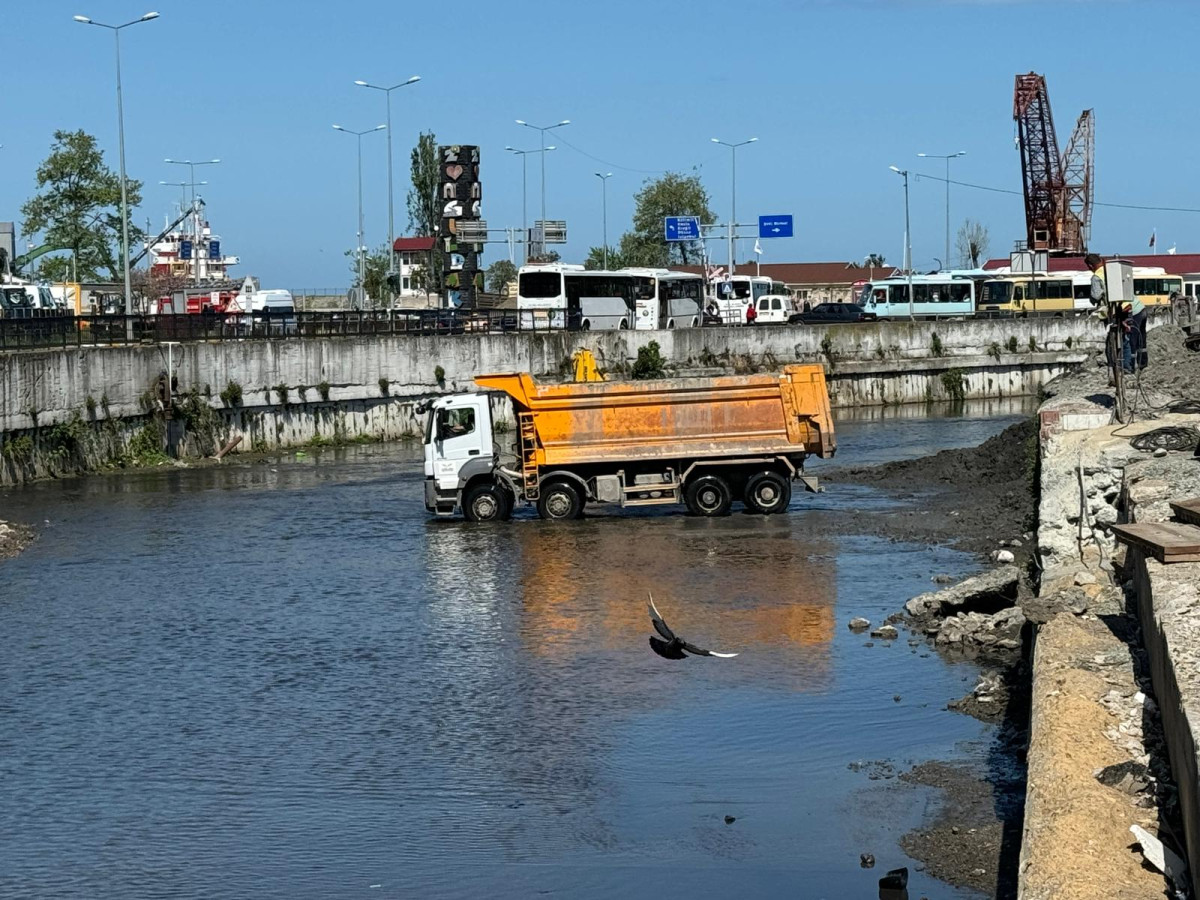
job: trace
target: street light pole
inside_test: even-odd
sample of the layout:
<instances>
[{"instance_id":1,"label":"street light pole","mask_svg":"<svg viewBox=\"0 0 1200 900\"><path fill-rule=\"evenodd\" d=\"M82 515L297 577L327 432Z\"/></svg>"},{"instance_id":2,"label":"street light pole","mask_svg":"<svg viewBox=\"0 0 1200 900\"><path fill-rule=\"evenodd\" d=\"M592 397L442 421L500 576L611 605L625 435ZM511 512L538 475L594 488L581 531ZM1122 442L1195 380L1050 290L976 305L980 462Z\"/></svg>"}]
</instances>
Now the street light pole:
<instances>
[{"instance_id":1,"label":"street light pole","mask_svg":"<svg viewBox=\"0 0 1200 900\"><path fill-rule=\"evenodd\" d=\"M714 137L710 141L730 148L732 165L731 192L731 215L728 232L729 274L734 274L736 265L735 260L734 246L736 223L736 148L759 141L757 137L752 137L746 140L735 143L726 142Z\"/></svg>"},{"instance_id":2,"label":"street light pole","mask_svg":"<svg viewBox=\"0 0 1200 900\"><path fill-rule=\"evenodd\" d=\"M378 86L362 80L355 80L355 85L382 91L386 94L387 116L386 124L387 136L388 221L389 271L389 275L394 273L394 245L395 241L394 226L393 154L392 143L391 94L394 90L416 83L421 80L420 75L413 75L405 81L389 87Z\"/></svg>"},{"instance_id":3,"label":"street light pole","mask_svg":"<svg viewBox=\"0 0 1200 900\"><path fill-rule=\"evenodd\" d=\"M945 211L946 224L945 229L945 258L947 266L950 261L950 160L966 155L966 150L947 155L917 153L917 157L943 159L945 163L945 194L946 198Z\"/></svg>"},{"instance_id":4,"label":"street light pole","mask_svg":"<svg viewBox=\"0 0 1200 900\"><path fill-rule=\"evenodd\" d=\"M118 120L120 184L121 188L122 246L125 314L129 316L133 314L132 301L128 227L129 212L128 207L123 118L123 103L121 77L119 32L129 26L158 18L159 12L151 11L136 19L117 26L97 22L87 17L78 15L73 17L74 21L110 29L114 33L116 58L116 85ZM133 339L133 322L127 319L127 337Z\"/></svg>"},{"instance_id":5,"label":"street light pole","mask_svg":"<svg viewBox=\"0 0 1200 900\"><path fill-rule=\"evenodd\" d=\"M603 269L608 270L607 241L607 213L606 188L608 178L612 177L613 173L604 173L596 172L595 175L602 180L602 211L603 259Z\"/></svg>"},{"instance_id":6,"label":"street light pole","mask_svg":"<svg viewBox=\"0 0 1200 900\"><path fill-rule=\"evenodd\" d=\"M177 160L168 158L163 161L169 164L185 165L189 167L191 191L192 219L193 247L192 252L193 274L193 283L198 286L200 282L200 228L199 213L196 207L196 198L194 187L199 183L195 181L195 165L213 165L221 163L221 159L201 160L203 161ZM208 182L198 182L204 184Z\"/></svg>"},{"instance_id":7,"label":"street light pole","mask_svg":"<svg viewBox=\"0 0 1200 900\"><path fill-rule=\"evenodd\" d=\"M357 140L357 191L358 213L357 245L358 265L358 287L365 299L365 245L362 184L362 136L387 128L387 124L380 124L374 128L361 131L355 131L347 129L335 123L332 127L336 130L355 136Z\"/></svg>"},{"instance_id":8,"label":"street light pole","mask_svg":"<svg viewBox=\"0 0 1200 900\"><path fill-rule=\"evenodd\" d=\"M552 145L540 150L523 150L508 146L504 147L508 151L521 156L522 162L522 196L523 232L524 262L527 263L529 258L529 235L527 215L527 177L526 156L531 153L539 153L543 155L547 152L555 150L556 146Z\"/></svg>"},{"instance_id":9,"label":"street light pole","mask_svg":"<svg viewBox=\"0 0 1200 900\"><path fill-rule=\"evenodd\" d=\"M550 130L570 124L570 119L565 119L552 125L542 127L533 125L523 120L517 118L516 123L525 127L531 128L540 132L541 174L541 220L544 226L546 219L545 186L545 154L548 149L545 145L545 133Z\"/></svg>"},{"instance_id":10,"label":"street light pole","mask_svg":"<svg viewBox=\"0 0 1200 900\"><path fill-rule=\"evenodd\" d=\"M890 166L891 170L902 176L904 180L905 202L905 229L906 247L905 251L907 259L906 267L907 271L908 291L909 319L915 321L914 306L911 237L909 209L909 183L908 178L909 174L907 170L901 170L894 166Z\"/></svg>"}]
</instances>

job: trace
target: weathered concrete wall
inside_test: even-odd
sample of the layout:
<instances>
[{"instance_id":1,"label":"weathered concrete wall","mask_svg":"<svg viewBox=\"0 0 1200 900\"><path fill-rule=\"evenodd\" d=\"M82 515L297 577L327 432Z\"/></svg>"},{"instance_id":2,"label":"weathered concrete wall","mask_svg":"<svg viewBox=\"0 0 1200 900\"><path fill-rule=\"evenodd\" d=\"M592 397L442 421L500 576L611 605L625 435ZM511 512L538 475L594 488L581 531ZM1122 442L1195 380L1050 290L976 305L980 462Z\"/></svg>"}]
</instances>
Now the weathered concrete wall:
<instances>
[{"instance_id":1,"label":"weathered concrete wall","mask_svg":"<svg viewBox=\"0 0 1200 900\"><path fill-rule=\"evenodd\" d=\"M1078 318L930 323L891 323L849 326L684 329L664 332L608 332L498 335L350 337L306 340L226 342L0 353L0 451L12 441L23 442L0 459L0 483L51 474L71 467L86 468L121 457L156 409L154 385L170 365L177 378L177 393L198 392L206 408L206 440L244 435L239 451L294 446L315 440L388 439L421 430L412 407L421 396L470 388L477 373L526 370L540 377L558 377L569 371L571 356L580 348L592 349L603 367L621 372L636 358L638 349L656 340L670 368L682 374L771 371L798 360L825 364L835 407L1024 396L1085 357L1080 350L1098 346L1104 334L1095 322ZM213 452L190 440L173 447L185 455ZM48 433L60 423L75 423L66 453L63 432ZM222 401L220 394L232 383L240 388L240 401ZM498 409L500 422L512 422L506 403Z\"/></svg>"},{"instance_id":2,"label":"weathered concrete wall","mask_svg":"<svg viewBox=\"0 0 1200 900\"><path fill-rule=\"evenodd\" d=\"M1030 337L1039 351L1057 353L1101 345L1103 328L1090 318L898 323L846 326L683 329L663 332L607 332L497 335L358 337L305 340L197 343L180 345L74 349L0 354L0 433L30 428L37 424L63 420L86 406L89 396L98 407L105 397L110 416L139 416L147 410L141 398L168 364L169 351L181 390L208 387L215 398L230 380L241 384L245 406L269 405L267 394L276 384L310 388L327 381L330 400L371 400L383 397L379 379L387 379L389 396L409 398L442 390L464 389L480 372L526 370L540 376L558 374L577 349L592 348L603 367L619 367L636 357L638 348L657 340L664 357L680 368L717 366L770 368L793 361L825 361L839 380L862 383L889 370L918 373L987 364L995 394L1029 392L1025 378L1005 374L1018 368L1047 361L1030 352ZM850 392L857 402L895 402L868 385ZM924 382L893 395L924 400ZM931 351L935 332L941 345L941 357ZM1009 337L1016 338L1017 353L1008 353ZM434 377L438 366L444 371L441 385ZM914 369L904 368L914 360L926 361Z\"/></svg>"}]
</instances>

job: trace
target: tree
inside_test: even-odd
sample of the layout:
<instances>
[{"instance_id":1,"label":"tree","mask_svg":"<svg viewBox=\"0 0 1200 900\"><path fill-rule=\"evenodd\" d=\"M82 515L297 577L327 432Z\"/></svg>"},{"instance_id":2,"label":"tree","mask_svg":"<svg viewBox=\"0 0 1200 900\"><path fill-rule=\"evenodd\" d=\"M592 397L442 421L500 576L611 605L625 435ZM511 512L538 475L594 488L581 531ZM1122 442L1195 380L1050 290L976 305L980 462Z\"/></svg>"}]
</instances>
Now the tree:
<instances>
[{"instance_id":1,"label":"tree","mask_svg":"<svg viewBox=\"0 0 1200 900\"><path fill-rule=\"evenodd\" d=\"M884 266L886 262L885 258L882 254L872 253L865 258L863 265L864 267L875 268L880 268Z\"/></svg>"},{"instance_id":2,"label":"tree","mask_svg":"<svg viewBox=\"0 0 1200 900\"><path fill-rule=\"evenodd\" d=\"M440 180L440 161L436 136L431 132L422 132L410 155L411 186L406 199L410 230L414 236L428 237L437 235L441 220L442 206L438 197L438 187ZM442 274L442 247L436 241L434 247L428 255L428 265L423 267L420 289L428 293L440 293Z\"/></svg>"},{"instance_id":3,"label":"tree","mask_svg":"<svg viewBox=\"0 0 1200 900\"><path fill-rule=\"evenodd\" d=\"M485 279L489 292L496 294L503 294L507 286L517 278L517 267L508 260L502 259L490 264L485 273Z\"/></svg>"},{"instance_id":4,"label":"tree","mask_svg":"<svg viewBox=\"0 0 1200 900\"><path fill-rule=\"evenodd\" d=\"M55 132L51 152L38 168L36 175L39 192L22 206L26 233L40 234L42 244L71 252L73 256L49 259L41 264L42 276L50 280L115 281L123 279L123 265L120 253L121 217L120 212L121 192L120 177L106 167L94 137L81 130ZM127 180L127 200L130 213L140 202L141 181ZM144 234L132 224L132 216L127 226L131 251Z\"/></svg>"},{"instance_id":5,"label":"tree","mask_svg":"<svg viewBox=\"0 0 1200 900\"><path fill-rule=\"evenodd\" d=\"M359 263L357 251L348 249L345 254L350 261L353 287L364 286L366 297L376 303L389 294L387 282L387 277L390 266L390 249L386 242L365 254L363 265L363 278L361 286L359 280Z\"/></svg>"},{"instance_id":6,"label":"tree","mask_svg":"<svg viewBox=\"0 0 1200 900\"><path fill-rule=\"evenodd\" d=\"M631 231L621 238L621 252L627 265L643 265L660 266L675 263L687 264L699 262L701 253L699 245L680 242L666 242L664 232L664 220L666 216L697 216L703 224L713 221L714 216L709 207L709 197L698 174L685 175L680 173L668 172L657 178L647 179L635 197L635 208Z\"/></svg>"},{"instance_id":7,"label":"tree","mask_svg":"<svg viewBox=\"0 0 1200 900\"><path fill-rule=\"evenodd\" d=\"M591 247L584 264L586 270L599 270L605 268L605 247ZM622 253L618 248L609 246L607 250L607 267L611 270L623 268L630 264L626 262Z\"/></svg>"},{"instance_id":8,"label":"tree","mask_svg":"<svg viewBox=\"0 0 1200 900\"><path fill-rule=\"evenodd\" d=\"M990 237L987 227L977 222L967 219L958 231L956 242L956 249L964 265L969 264L970 268L978 268L987 257L990 245Z\"/></svg>"}]
</instances>

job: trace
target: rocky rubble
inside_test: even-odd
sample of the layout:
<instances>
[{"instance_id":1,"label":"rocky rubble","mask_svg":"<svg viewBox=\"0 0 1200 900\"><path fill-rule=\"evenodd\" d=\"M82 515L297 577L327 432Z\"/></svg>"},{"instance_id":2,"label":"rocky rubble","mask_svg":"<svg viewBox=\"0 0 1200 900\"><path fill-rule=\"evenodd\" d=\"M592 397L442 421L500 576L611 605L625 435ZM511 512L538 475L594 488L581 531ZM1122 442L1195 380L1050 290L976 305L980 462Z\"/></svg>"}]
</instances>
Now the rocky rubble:
<instances>
[{"instance_id":1,"label":"rocky rubble","mask_svg":"<svg viewBox=\"0 0 1200 900\"><path fill-rule=\"evenodd\" d=\"M1021 646L1021 630L1027 620L1020 607L1011 607L989 616L975 612L961 612L927 628L927 633L934 634L936 644L943 645L993 647L1004 650L1015 650Z\"/></svg>"},{"instance_id":2,"label":"rocky rubble","mask_svg":"<svg viewBox=\"0 0 1200 900\"><path fill-rule=\"evenodd\" d=\"M32 540L33 536L32 530L26 526L18 525L0 520L0 560L14 557L27 547Z\"/></svg>"},{"instance_id":3,"label":"rocky rubble","mask_svg":"<svg viewBox=\"0 0 1200 900\"><path fill-rule=\"evenodd\" d=\"M1015 602L1020 575L1019 569L1013 565L1005 565L964 580L958 584L942 590L924 593L907 601L905 608L910 616L919 617L939 614L968 605L1007 606Z\"/></svg>"}]
</instances>

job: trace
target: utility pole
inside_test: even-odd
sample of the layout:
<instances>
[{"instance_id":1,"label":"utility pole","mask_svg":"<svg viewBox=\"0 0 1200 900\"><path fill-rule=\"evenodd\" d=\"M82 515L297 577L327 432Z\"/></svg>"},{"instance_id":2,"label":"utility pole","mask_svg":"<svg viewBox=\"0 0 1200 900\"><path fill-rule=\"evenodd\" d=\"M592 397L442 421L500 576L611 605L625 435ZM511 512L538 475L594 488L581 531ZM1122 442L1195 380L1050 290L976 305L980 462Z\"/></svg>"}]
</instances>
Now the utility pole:
<instances>
[{"instance_id":1,"label":"utility pole","mask_svg":"<svg viewBox=\"0 0 1200 900\"><path fill-rule=\"evenodd\" d=\"M731 213L728 232L729 275L734 274L736 269L735 256L736 200L736 148L759 141L756 136L737 143L729 143L714 137L710 141L731 148L732 173L731 182Z\"/></svg>"},{"instance_id":2,"label":"utility pole","mask_svg":"<svg viewBox=\"0 0 1200 900\"><path fill-rule=\"evenodd\" d=\"M607 219L607 213L606 188L608 178L612 177L613 173L604 173L596 172L595 175L602 180L602 219L603 223L602 227L603 241L602 247L603 263L603 269L608 270Z\"/></svg>"}]
</instances>

